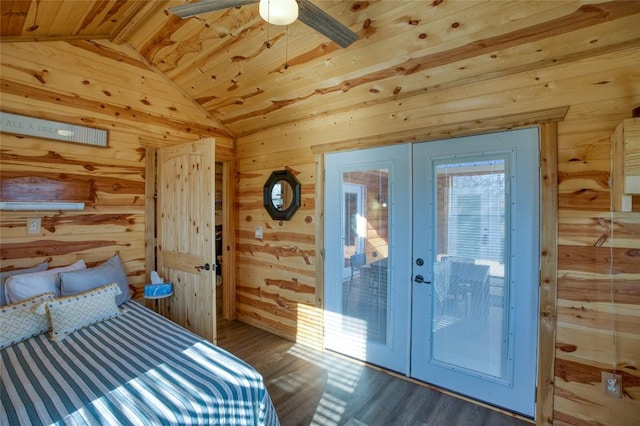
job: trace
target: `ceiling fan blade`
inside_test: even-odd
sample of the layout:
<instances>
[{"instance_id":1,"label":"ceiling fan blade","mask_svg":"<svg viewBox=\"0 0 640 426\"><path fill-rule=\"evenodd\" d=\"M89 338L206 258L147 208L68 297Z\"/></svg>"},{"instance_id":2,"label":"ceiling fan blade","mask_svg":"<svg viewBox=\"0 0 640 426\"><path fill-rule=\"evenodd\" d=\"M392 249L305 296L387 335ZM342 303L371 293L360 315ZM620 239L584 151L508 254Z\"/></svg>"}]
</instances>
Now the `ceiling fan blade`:
<instances>
[{"instance_id":1,"label":"ceiling fan blade","mask_svg":"<svg viewBox=\"0 0 640 426\"><path fill-rule=\"evenodd\" d=\"M358 35L350 30L350 29L307 0L297 0L299 7L299 14L298 19L310 27L324 35L344 48L348 46L358 39ZM259 2L259 0L202 0L202 1L185 4L168 9L168 11L182 18L186 18L201 14L229 8L236 7Z\"/></svg>"},{"instance_id":2,"label":"ceiling fan blade","mask_svg":"<svg viewBox=\"0 0 640 426\"><path fill-rule=\"evenodd\" d=\"M322 10L307 0L298 0L299 10L299 14L298 19L315 30L324 35L344 48L348 46L358 39L358 35Z\"/></svg>"},{"instance_id":3,"label":"ceiling fan blade","mask_svg":"<svg viewBox=\"0 0 640 426\"><path fill-rule=\"evenodd\" d=\"M259 0L205 0L197 2L189 3L167 9L168 11L182 18L186 18L201 14L215 11L254 3L258 3Z\"/></svg>"}]
</instances>

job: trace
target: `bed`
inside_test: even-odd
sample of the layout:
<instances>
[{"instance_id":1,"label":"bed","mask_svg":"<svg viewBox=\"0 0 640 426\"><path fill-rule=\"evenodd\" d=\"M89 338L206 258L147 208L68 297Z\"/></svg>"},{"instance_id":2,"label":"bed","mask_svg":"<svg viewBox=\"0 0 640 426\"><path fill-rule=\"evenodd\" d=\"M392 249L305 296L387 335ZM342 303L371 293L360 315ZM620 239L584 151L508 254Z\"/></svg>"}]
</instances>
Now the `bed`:
<instances>
[{"instance_id":1,"label":"bed","mask_svg":"<svg viewBox=\"0 0 640 426\"><path fill-rule=\"evenodd\" d=\"M127 424L178 425L279 425L278 418L260 374L245 362L193 334L134 301L128 301L120 306L121 315L72 332L59 341L53 341L48 333L40 334L2 349L0 396L1 402L0 425L40 424L103 425Z\"/></svg>"}]
</instances>

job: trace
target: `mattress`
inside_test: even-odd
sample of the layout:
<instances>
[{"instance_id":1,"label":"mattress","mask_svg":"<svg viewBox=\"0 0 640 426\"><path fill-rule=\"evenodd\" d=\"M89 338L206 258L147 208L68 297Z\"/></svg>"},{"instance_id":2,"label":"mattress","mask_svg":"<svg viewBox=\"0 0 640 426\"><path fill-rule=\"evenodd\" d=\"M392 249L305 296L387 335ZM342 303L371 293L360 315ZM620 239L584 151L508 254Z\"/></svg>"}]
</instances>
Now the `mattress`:
<instances>
[{"instance_id":1,"label":"mattress","mask_svg":"<svg viewBox=\"0 0 640 426\"><path fill-rule=\"evenodd\" d=\"M253 368L238 358L135 302L131 301L122 305L126 314L74 332L60 342L51 341L46 332L2 350L0 394L1 404L0 425L42 424L97 425L137 424L152 425L278 425L279 421L261 375Z\"/></svg>"}]
</instances>

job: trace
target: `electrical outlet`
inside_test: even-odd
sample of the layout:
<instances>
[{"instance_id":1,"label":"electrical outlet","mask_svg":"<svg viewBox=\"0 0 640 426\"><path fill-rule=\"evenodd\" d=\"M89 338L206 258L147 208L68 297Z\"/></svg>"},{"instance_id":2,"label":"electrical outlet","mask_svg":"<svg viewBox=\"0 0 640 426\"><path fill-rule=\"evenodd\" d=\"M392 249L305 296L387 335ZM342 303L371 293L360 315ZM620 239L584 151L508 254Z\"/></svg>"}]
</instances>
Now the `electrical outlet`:
<instances>
[{"instance_id":1,"label":"electrical outlet","mask_svg":"<svg viewBox=\"0 0 640 426\"><path fill-rule=\"evenodd\" d=\"M601 376L604 394L611 397L616 398L622 398L622 376L617 374L613 374L608 372L602 371Z\"/></svg>"},{"instance_id":2,"label":"electrical outlet","mask_svg":"<svg viewBox=\"0 0 640 426\"><path fill-rule=\"evenodd\" d=\"M258 239L263 239L263 227L261 226L256 226L255 229L255 238Z\"/></svg>"},{"instance_id":3,"label":"electrical outlet","mask_svg":"<svg viewBox=\"0 0 640 426\"><path fill-rule=\"evenodd\" d=\"M41 232L41 218L27 218L27 234L40 234Z\"/></svg>"}]
</instances>

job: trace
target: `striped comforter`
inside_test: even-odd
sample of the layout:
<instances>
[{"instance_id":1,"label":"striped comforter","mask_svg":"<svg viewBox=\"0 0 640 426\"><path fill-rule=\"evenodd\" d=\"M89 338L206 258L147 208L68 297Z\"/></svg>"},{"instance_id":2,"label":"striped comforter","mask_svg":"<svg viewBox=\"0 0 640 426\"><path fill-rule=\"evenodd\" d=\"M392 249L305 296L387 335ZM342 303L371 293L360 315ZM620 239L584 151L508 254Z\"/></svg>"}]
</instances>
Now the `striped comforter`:
<instances>
[{"instance_id":1,"label":"striped comforter","mask_svg":"<svg viewBox=\"0 0 640 426\"><path fill-rule=\"evenodd\" d=\"M73 333L62 342L52 342L45 333L2 350L0 394L1 404L0 425L41 424L102 425L131 424L158 425L278 425L279 421L260 374L241 360L180 327L135 302L123 304L127 311L124 315Z\"/></svg>"}]
</instances>

